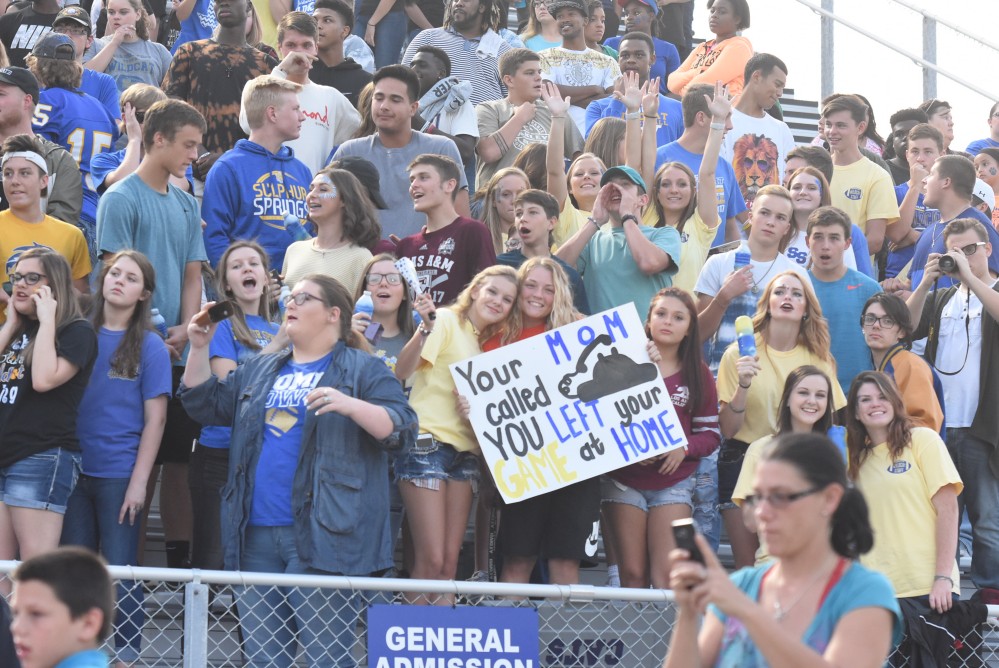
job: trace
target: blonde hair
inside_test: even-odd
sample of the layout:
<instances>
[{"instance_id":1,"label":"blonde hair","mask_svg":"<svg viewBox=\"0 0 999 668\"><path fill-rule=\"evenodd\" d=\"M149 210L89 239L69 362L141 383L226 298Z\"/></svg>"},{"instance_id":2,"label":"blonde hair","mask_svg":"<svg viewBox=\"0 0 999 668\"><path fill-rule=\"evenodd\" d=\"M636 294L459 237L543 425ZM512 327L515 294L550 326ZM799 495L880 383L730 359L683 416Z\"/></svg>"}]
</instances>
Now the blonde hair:
<instances>
[{"instance_id":1,"label":"blonde hair","mask_svg":"<svg viewBox=\"0 0 999 668\"><path fill-rule=\"evenodd\" d=\"M482 221L490 232L495 252L500 255L504 249L503 234L508 231L503 228L503 223L495 206L495 198L499 190L499 182L508 176L518 176L523 179L527 189L531 188L530 179L524 171L515 167L507 167L497 171L484 187L481 192L482 210Z\"/></svg>"},{"instance_id":2,"label":"blonde hair","mask_svg":"<svg viewBox=\"0 0 999 668\"><path fill-rule=\"evenodd\" d=\"M804 347L817 357L828 363L834 370L835 361L831 353L831 340L827 323L816 295L809 281L793 270L786 270L774 276L763 291L758 301L756 313L753 318L754 331L760 333L765 342L771 318L769 302L775 284L780 278L788 276L795 278L802 286L806 302L806 306L803 318L800 324L797 339L797 344Z\"/></svg>"},{"instance_id":3,"label":"blonde hair","mask_svg":"<svg viewBox=\"0 0 999 668\"><path fill-rule=\"evenodd\" d=\"M572 289L567 273L554 259L545 257L534 257L524 262L517 271L518 294L522 291L523 285L531 271L537 268L547 269L551 275L555 287L555 291L552 309L545 322L545 332L553 329L574 322L582 316L575 308ZM519 340L523 331L523 315L519 303L513 310L508 320L502 338L502 346Z\"/></svg>"},{"instance_id":4,"label":"blonde hair","mask_svg":"<svg viewBox=\"0 0 999 668\"><path fill-rule=\"evenodd\" d=\"M126 104L130 104L137 111L146 111L157 102L168 99L168 96L159 88L149 84L137 83L130 86L122 92L119 101L121 110L124 110Z\"/></svg>"},{"instance_id":5,"label":"blonde hair","mask_svg":"<svg viewBox=\"0 0 999 668\"><path fill-rule=\"evenodd\" d=\"M248 123L251 129L259 129L264 125L266 110L270 107L278 107L282 102L282 96L288 93L296 94L301 91L302 86L293 82L270 75L261 75L249 81L244 89L241 100L242 106L246 113Z\"/></svg>"},{"instance_id":6,"label":"blonde hair","mask_svg":"<svg viewBox=\"0 0 999 668\"><path fill-rule=\"evenodd\" d=\"M478 292L485 282L492 278L504 278L510 281L517 289L517 298L519 298L519 286L517 272L511 267L503 265L493 265L482 270L475 276L458 296L450 308L460 319L467 320L474 301L472 293ZM477 335L480 345L489 339L502 329L504 323L496 323L486 327Z\"/></svg>"},{"instance_id":7,"label":"blonde hair","mask_svg":"<svg viewBox=\"0 0 999 668\"><path fill-rule=\"evenodd\" d=\"M601 174L607 170L607 166L600 157L590 152L583 152L576 157L571 163L566 173L566 182L567 196L574 207L578 208L579 206L572 192L571 180L574 171L579 162L586 159L592 159L596 161L601 171Z\"/></svg>"}]
</instances>

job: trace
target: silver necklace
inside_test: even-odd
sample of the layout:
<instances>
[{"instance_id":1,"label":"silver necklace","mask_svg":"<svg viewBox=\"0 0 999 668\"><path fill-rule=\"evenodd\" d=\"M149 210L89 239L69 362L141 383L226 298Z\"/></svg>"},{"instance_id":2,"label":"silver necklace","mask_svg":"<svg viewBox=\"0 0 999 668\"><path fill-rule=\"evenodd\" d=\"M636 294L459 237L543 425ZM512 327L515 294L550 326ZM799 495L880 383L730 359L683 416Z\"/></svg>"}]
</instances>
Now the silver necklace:
<instances>
[{"instance_id":1,"label":"silver necklace","mask_svg":"<svg viewBox=\"0 0 999 668\"><path fill-rule=\"evenodd\" d=\"M753 281L753 285L751 289L752 294L759 295L760 291L760 284L766 277L772 269L776 261L776 260L780 255L778 252L778 254L771 263L767 270L758 282L754 277Z\"/></svg>"},{"instance_id":2,"label":"silver necklace","mask_svg":"<svg viewBox=\"0 0 999 668\"><path fill-rule=\"evenodd\" d=\"M796 598L785 608L780 601L776 585L774 589L774 617L780 624L793 609L824 575L825 569L820 569L816 576L804 587Z\"/></svg>"}]
</instances>

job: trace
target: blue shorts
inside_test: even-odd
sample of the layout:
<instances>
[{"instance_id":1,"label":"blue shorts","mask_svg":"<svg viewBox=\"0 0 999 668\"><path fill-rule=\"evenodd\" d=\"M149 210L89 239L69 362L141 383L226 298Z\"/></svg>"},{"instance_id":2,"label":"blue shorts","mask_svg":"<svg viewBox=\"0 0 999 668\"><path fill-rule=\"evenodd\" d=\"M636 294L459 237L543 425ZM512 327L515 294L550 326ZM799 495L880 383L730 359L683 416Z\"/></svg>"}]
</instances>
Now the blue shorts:
<instances>
[{"instance_id":1,"label":"blue shorts","mask_svg":"<svg viewBox=\"0 0 999 668\"><path fill-rule=\"evenodd\" d=\"M693 474L671 486L658 490L646 490L630 487L607 476L603 477L601 490L603 503L622 503L636 507L645 512L653 508L666 505L686 505L693 511L693 494L696 482L696 474Z\"/></svg>"},{"instance_id":2,"label":"blue shorts","mask_svg":"<svg viewBox=\"0 0 999 668\"><path fill-rule=\"evenodd\" d=\"M452 446L438 440L427 434L420 434L415 444L408 450L399 455L394 464L396 481L409 481L417 486L432 489L440 489L440 481L451 480L465 482L478 481L480 473L479 457L474 452L459 452Z\"/></svg>"},{"instance_id":3,"label":"blue shorts","mask_svg":"<svg viewBox=\"0 0 999 668\"><path fill-rule=\"evenodd\" d=\"M67 504L81 471L81 454L60 448L54 448L38 454L30 456L6 467L0 469L0 502L9 506L53 511L60 514L65 514Z\"/></svg>"}]
</instances>

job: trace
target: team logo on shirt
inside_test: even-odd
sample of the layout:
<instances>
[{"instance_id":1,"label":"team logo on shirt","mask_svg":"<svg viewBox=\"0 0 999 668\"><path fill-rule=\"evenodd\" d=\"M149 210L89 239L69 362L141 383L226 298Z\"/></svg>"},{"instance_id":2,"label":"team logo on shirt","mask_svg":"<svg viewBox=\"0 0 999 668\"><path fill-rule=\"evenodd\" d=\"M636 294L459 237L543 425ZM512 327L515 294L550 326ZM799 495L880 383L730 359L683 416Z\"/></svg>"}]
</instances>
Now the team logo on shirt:
<instances>
[{"instance_id":1,"label":"team logo on shirt","mask_svg":"<svg viewBox=\"0 0 999 668\"><path fill-rule=\"evenodd\" d=\"M861 188L848 188L844 193L845 197L851 200L858 201L862 199L863 194Z\"/></svg>"},{"instance_id":2,"label":"team logo on shirt","mask_svg":"<svg viewBox=\"0 0 999 668\"><path fill-rule=\"evenodd\" d=\"M14 270L22 254L34 248L45 248L50 250L54 250L46 246L33 241L32 244L15 247L12 252L6 263L6 275L9 276Z\"/></svg>"},{"instance_id":3,"label":"team logo on shirt","mask_svg":"<svg viewBox=\"0 0 999 668\"><path fill-rule=\"evenodd\" d=\"M735 143L733 148L734 154L732 163L739 186L747 203L751 203L755 198L758 191L766 185L781 183L777 170L779 152L775 143L764 135L746 134L739 138Z\"/></svg>"},{"instance_id":4,"label":"team logo on shirt","mask_svg":"<svg viewBox=\"0 0 999 668\"><path fill-rule=\"evenodd\" d=\"M286 174L279 170L273 170L260 176L252 186L253 198L253 215L258 217L265 225L277 229L284 230L284 217L290 214L304 220L308 214L305 201L308 190L307 186L298 182L294 176Z\"/></svg>"},{"instance_id":5,"label":"team logo on shirt","mask_svg":"<svg viewBox=\"0 0 999 668\"><path fill-rule=\"evenodd\" d=\"M455 241L451 236L439 245L438 252L441 255L450 255L454 252L455 248Z\"/></svg>"},{"instance_id":6,"label":"team logo on shirt","mask_svg":"<svg viewBox=\"0 0 999 668\"><path fill-rule=\"evenodd\" d=\"M686 386L679 386L676 390L670 397L672 404L678 408L686 407L689 401L689 388Z\"/></svg>"},{"instance_id":7,"label":"team logo on shirt","mask_svg":"<svg viewBox=\"0 0 999 668\"><path fill-rule=\"evenodd\" d=\"M894 474L901 474L905 473L911 469L911 464L904 460L899 460L892 463L887 469L888 472Z\"/></svg>"}]
</instances>

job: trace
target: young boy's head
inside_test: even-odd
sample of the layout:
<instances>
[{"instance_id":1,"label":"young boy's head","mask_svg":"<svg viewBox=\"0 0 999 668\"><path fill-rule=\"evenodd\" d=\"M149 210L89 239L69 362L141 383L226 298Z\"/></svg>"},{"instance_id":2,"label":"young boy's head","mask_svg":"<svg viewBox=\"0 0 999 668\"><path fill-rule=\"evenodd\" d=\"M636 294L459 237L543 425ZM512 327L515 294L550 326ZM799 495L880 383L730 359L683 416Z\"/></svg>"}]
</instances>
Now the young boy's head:
<instances>
[{"instance_id":1,"label":"young boy's head","mask_svg":"<svg viewBox=\"0 0 999 668\"><path fill-rule=\"evenodd\" d=\"M806 233L806 243L810 251L813 263L816 269L823 271L832 271L844 266L844 255L852 240L852 223L848 215L838 208L831 206L825 206L817 209L809 215Z\"/></svg>"},{"instance_id":2,"label":"young boy's head","mask_svg":"<svg viewBox=\"0 0 999 668\"><path fill-rule=\"evenodd\" d=\"M531 247L541 244L550 244L552 231L557 223L560 213L557 201L552 195L544 191L536 189L529 189L519 193L514 202L515 220L516 230L524 246Z\"/></svg>"},{"instance_id":3,"label":"young boy's head","mask_svg":"<svg viewBox=\"0 0 999 668\"><path fill-rule=\"evenodd\" d=\"M317 24L316 45L320 50L341 45L350 34L355 21L355 17L352 3L348 3L343 0L317 0L312 15Z\"/></svg>"},{"instance_id":4,"label":"young boy's head","mask_svg":"<svg viewBox=\"0 0 999 668\"><path fill-rule=\"evenodd\" d=\"M928 123L914 125L909 131L906 138L906 161L908 165L919 164L925 169L929 171L934 163L944 152L944 138L940 131Z\"/></svg>"},{"instance_id":5,"label":"young boy's head","mask_svg":"<svg viewBox=\"0 0 999 668\"><path fill-rule=\"evenodd\" d=\"M508 89L510 96L520 102L537 100L541 97L542 81L540 59L538 53L525 48L516 48L508 51L500 57L498 66L501 79Z\"/></svg>"},{"instance_id":6,"label":"young boy's head","mask_svg":"<svg viewBox=\"0 0 999 668\"><path fill-rule=\"evenodd\" d=\"M843 150L858 146L859 140L866 130L868 122L868 106L858 97L854 95L840 95L828 100L822 109L821 115L823 120L825 139L829 144L832 151Z\"/></svg>"},{"instance_id":7,"label":"young boy's head","mask_svg":"<svg viewBox=\"0 0 999 668\"><path fill-rule=\"evenodd\" d=\"M461 172L457 164L451 159L445 156L434 154L420 154L408 166L410 185L409 191L416 211L425 213L449 201L453 204L459 191Z\"/></svg>"},{"instance_id":8,"label":"young boy's head","mask_svg":"<svg viewBox=\"0 0 999 668\"><path fill-rule=\"evenodd\" d=\"M772 248L776 247L782 251L790 241L792 232L793 202L789 191L782 186L771 184L759 189L751 210L749 236L759 245L766 248Z\"/></svg>"},{"instance_id":9,"label":"young boy's head","mask_svg":"<svg viewBox=\"0 0 999 668\"><path fill-rule=\"evenodd\" d=\"M11 630L16 649L23 668L51 668L68 657L83 651L97 648L110 633L113 619L114 596L110 577L103 562L97 555L83 548L63 547L24 561L13 573L12 619Z\"/></svg>"},{"instance_id":10,"label":"young boy's head","mask_svg":"<svg viewBox=\"0 0 999 668\"><path fill-rule=\"evenodd\" d=\"M198 148L206 131L206 121L197 109L183 101L171 99L166 99L155 103L145 111L142 123L143 136L142 141L147 158L154 156L170 174L183 179L187 169L198 157Z\"/></svg>"}]
</instances>

